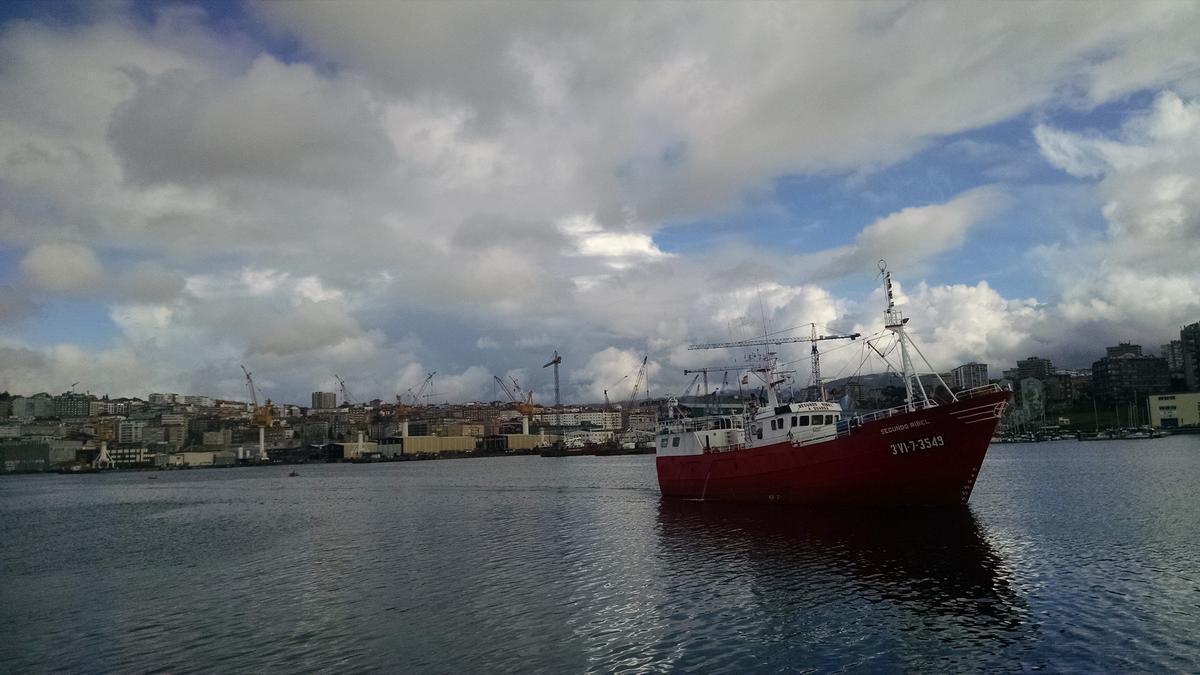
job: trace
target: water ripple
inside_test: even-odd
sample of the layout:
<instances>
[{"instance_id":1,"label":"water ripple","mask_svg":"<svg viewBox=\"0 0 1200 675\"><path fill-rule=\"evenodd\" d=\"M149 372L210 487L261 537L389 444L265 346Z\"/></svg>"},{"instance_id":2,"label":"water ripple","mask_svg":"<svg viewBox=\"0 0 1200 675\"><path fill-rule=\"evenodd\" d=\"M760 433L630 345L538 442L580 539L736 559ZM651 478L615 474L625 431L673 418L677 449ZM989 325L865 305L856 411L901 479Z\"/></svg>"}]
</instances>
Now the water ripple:
<instances>
[{"instance_id":1,"label":"water ripple","mask_svg":"<svg viewBox=\"0 0 1200 675\"><path fill-rule=\"evenodd\" d=\"M249 671L346 670L580 672L930 670L1194 670L1200 658L1199 506L1191 495L1200 473L1200 440L1177 438L1153 444L1050 444L992 449L968 511L823 511L659 501L651 458L508 459L304 467L301 478L288 479L284 468L170 472L148 482L143 474L13 477L0 482L0 671Z\"/></svg>"}]
</instances>

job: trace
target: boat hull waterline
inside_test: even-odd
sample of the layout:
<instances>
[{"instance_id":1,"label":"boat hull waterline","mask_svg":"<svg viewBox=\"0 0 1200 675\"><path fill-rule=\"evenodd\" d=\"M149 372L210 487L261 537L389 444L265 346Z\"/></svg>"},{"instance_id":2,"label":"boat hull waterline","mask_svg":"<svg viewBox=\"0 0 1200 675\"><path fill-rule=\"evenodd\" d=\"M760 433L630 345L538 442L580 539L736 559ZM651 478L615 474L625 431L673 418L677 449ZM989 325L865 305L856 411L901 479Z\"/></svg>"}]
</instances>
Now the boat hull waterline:
<instances>
[{"instance_id":1,"label":"boat hull waterline","mask_svg":"<svg viewBox=\"0 0 1200 675\"><path fill-rule=\"evenodd\" d=\"M827 441L805 445L782 442L761 446L719 450L696 455L658 456L655 462L663 498L743 502L771 502L812 505L863 506L943 506L967 504L991 439L1010 393L999 389L979 396L911 411L901 409L894 414L856 424L853 417L845 433Z\"/></svg>"}]
</instances>

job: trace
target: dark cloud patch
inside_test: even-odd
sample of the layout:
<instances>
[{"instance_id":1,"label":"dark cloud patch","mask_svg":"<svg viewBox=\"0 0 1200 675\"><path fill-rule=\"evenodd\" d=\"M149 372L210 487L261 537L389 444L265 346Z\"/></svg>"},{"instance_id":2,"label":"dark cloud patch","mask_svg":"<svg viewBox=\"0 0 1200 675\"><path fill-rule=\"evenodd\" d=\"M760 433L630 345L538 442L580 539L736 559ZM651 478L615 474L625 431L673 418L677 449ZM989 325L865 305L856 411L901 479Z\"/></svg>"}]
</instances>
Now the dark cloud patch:
<instances>
[{"instance_id":1,"label":"dark cloud patch","mask_svg":"<svg viewBox=\"0 0 1200 675\"><path fill-rule=\"evenodd\" d=\"M284 65L265 55L256 60L247 72L235 78L211 77L195 71L178 69L145 79L135 95L114 110L108 135L129 181L145 185L175 182L192 186L248 180L332 187L372 180L380 173L389 171L395 154L370 107L369 95L353 85L320 77L309 65Z\"/></svg>"},{"instance_id":2,"label":"dark cloud patch","mask_svg":"<svg viewBox=\"0 0 1200 675\"><path fill-rule=\"evenodd\" d=\"M497 248L510 248L548 255L558 255L568 248L569 242L566 236L553 223L520 221L496 214L486 215L482 214L466 219L455 231L450 243L456 248L476 251Z\"/></svg>"},{"instance_id":3,"label":"dark cloud patch","mask_svg":"<svg viewBox=\"0 0 1200 675\"><path fill-rule=\"evenodd\" d=\"M0 324L10 324L25 318L34 313L36 306L26 293L10 285L0 285Z\"/></svg>"}]
</instances>

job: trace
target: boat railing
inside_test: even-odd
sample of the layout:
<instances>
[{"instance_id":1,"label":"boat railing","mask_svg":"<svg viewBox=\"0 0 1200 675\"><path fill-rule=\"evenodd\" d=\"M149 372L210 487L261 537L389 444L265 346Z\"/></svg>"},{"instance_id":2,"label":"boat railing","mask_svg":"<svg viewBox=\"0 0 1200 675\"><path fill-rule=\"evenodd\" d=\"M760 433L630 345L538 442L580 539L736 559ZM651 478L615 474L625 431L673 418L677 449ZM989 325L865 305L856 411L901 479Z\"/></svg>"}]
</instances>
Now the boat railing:
<instances>
[{"instance_id":1,"label":"boat railing","mask_svg":"<svg viewBox=\"0 0 1200 675\"><path fill-rule=\"evenodd\" d=\"M911 407L903 405L876 411L863 415L857 415L847 419L849 423L844 434L839 423L839 436L848 435L850 429L874 420L883 419L918 410L923 410L937 407L941 405L931 399L921 402L917 402ZM990 394L1004 390L999 384L988 384L955 393L956 400L960 401Z\"/></svg>"},{"instance_id":2,"label":"boat railing","mask_svg":"<svg viewBox=\"0 0 1200 675\"><path fill-rule=\"evenodd\" d=\"M669 434L696 431L729 430L742 428L741 420L735 417L727 416L708 416L710 417L687 418L660 421L658 434Z\"/></svg>"}]
</instances>

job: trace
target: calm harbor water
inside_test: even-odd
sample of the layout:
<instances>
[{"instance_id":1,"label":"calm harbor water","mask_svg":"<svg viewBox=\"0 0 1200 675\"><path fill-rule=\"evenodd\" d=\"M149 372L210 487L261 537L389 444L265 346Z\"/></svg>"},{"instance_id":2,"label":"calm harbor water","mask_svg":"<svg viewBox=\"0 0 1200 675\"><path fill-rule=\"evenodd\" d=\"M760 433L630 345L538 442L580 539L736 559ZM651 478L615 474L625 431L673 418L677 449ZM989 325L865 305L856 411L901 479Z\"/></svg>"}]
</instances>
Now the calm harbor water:
<instances>
[{"instance_id":1,"label":"calm harbor water","mask_svg":"<svg viewBox=\"0 0 1200 675\"><path fill-rule=\"evenodd\" d=\"M595 671L688 670L736 672L794 670L1189 670L1200 668L1200 435L1146 441L1062 442L992 447L968 509L960 512L836 512L659 501L652 457L488 459L367 465L310 465L290 479L286 467L99 475L5 477L0 486L0 672L394 670L419 671Z\"/></svg>"}]
</instances>

